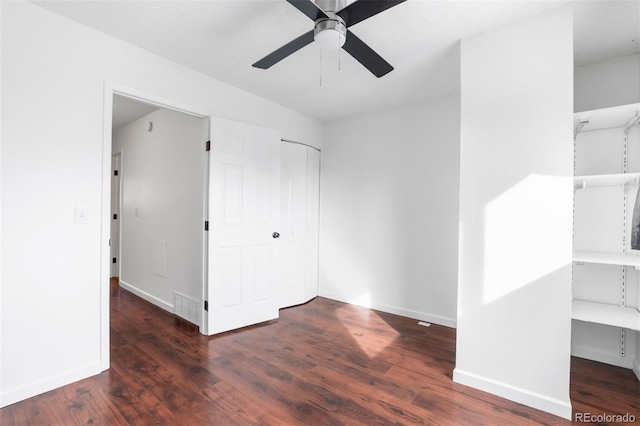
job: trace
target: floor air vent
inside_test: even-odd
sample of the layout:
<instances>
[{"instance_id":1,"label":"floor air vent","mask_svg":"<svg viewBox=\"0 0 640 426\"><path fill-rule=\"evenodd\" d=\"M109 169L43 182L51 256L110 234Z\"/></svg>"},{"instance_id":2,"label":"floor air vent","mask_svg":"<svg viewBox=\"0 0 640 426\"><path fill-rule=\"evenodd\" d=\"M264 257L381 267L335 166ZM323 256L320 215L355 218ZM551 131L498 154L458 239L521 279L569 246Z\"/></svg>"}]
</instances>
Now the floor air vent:
<instances>
[{"instance_id":1,"label":"floor air vent","mask_svg":"<svg viewBox=\"0 0 640 426\"><path fill-rule=\"evenodd\" d=\"M174 313L178 316L194 324L199 325L200 323L200 306L199 302L185 295L178 292L174 292Z\"/></svg>"}]
</instances>

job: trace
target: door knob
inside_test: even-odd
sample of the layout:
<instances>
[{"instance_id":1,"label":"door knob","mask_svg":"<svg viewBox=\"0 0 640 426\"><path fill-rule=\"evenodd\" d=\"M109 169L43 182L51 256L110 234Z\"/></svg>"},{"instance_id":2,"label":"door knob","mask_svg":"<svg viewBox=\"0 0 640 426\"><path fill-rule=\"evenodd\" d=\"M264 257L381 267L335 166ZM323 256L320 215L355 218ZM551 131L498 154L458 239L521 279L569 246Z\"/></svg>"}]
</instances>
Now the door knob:
<instances>
[{"instance_id":1,"label":"door knob","mask_svg":"<svg viewBox=\"0 0 640 426\"><path fill-rule=\"evenodd\" d=\"M275 238L279 238L280 234L277 232L273 232L272 236L275 240Z\"/></svg>"}]
</instances>

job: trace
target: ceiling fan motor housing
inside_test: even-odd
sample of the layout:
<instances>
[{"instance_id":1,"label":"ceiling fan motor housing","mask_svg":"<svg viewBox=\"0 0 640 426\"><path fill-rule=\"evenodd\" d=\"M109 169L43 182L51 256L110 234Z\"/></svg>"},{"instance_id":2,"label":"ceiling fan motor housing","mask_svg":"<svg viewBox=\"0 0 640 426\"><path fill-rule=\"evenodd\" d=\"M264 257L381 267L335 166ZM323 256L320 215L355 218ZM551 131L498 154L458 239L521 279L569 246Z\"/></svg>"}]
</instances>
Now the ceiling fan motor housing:
<instances>
[{"instance_id":1,"label":"ceiling fan motor housing","mask_svg":"<svg viewBox=\"0 0 640 426\"><path fill-rule=\"evenodd\" d=\"M347 0L315 0L315 4L323 11L328 14L331 12L336 13L345 8L347 4Z\"/></svg>"},{"instance_id":2,"label":"ceiling fan motor housing","mask_svg":"<svg viewBox=\"0 0 640 426\"><path fill-rule=\"evenodd\" d=\"M330 17L318 19L315 23L314 32L314 41L323 49L332 50L336 50L342 47L346 43L347 28L345 23L341 17L332 12L326 14Z\"/></svg>"}]
</instances>

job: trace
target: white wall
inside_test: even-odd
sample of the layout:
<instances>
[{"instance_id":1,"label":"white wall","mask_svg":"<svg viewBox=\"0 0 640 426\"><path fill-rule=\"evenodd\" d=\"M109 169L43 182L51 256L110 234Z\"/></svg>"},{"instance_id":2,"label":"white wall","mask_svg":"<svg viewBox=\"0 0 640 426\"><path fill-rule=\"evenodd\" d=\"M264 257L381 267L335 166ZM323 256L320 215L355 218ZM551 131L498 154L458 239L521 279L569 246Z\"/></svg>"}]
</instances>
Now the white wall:
<instances>
[{"instance_id":1,"label":"white wall","mask_svg":"<svg viewBox=\"0 0 640 426\"><path fill-rule=\"evenodd\" d=\"M459 162L459 99L450 99L329 122L327 126L325 143L322 155L320 237L320 295L331 298L450 326L455 326L456 311Z\"/></svg>"},{"instance_id":2,"label":"white wall","mask_svg":"<svg viewBox=\"0 0 640 426\"><path fill-rule=\"evenodd\" d=\"M574 111L578 112L640 102L640 55L636 54L575 68L574 75Z\"/></svg>"},{"instance_id":3,"label":"white wall","mask_svg":"<svg viewBox=\"0 0 640 426\"><path fill-rule=\"evenodd\" d=\"M103 179L108 179L109 149L103 148L104 93L105 81L113 82L214 115L280 129L283 137L319 146L323 137L322 123L89 29L26 2L0 2L1 13L2 161L0 165L2 210L1 333L2 358L1 362L0 405L6 405L104 370L108 365L108 348L100 343L108 340L108 329L101 320L109 317L104 289L108 283L108 225L108 194L103 194ZM90 224L73 225L74 205L89 208Z\"/></svg>"},{"instance_id":4,"label":"white wall","mask_svg":"<svg viewBox=\"0 0 640 426\"><path fill-rule=\"evenodd\" d=\"M461 71L460 256L459 272L457 350L454 380L567 418L572 415L569 394L572 233L572 15L570 7L562 7L462 41Z\"/></svg>"},{"instance_id":5,"label":"white wall","mask_svg":"<svg viewBox=\"0 0 640 426\"><path fill-rule=\"evenodd\" d=\"M113 151L118 152L122 147L124 159L120 174L122 181L122 203L120 215L122 235L121 243L120 276L121 285L164 309L174 312L174 292L178 292L200 303L202 295L203 223L205 141L202 136L205 119L165 109L160 109L116 131L113 136ZM164 255L151 247L154 242L165 242L154 247L166 247ZM153 123L151 132L145 130L148 121Z\"/></svg>"}]
</instances>

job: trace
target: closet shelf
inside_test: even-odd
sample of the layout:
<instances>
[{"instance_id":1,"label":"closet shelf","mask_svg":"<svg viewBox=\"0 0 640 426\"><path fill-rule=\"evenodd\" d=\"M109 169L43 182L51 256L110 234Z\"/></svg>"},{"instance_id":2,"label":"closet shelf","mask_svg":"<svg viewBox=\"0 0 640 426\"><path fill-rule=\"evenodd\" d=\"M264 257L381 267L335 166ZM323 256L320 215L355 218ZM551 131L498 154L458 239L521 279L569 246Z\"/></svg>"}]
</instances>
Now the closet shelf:
<instances>
[{"instance_id":1,"label":"closet shelf","mask_svg":"<svg viewBox=\"0 0 640 426\"><path fill-rule=\"evenodd\" d=\"M591 131L625 126L632 119L640 114L640 102L634 104L624 105L591 111L587 111L574 114L574 129L582 131ZM581 121L584 125L580 126Z\"/></svg>"},{"instance_id":2,"label":"closet shelf","mask_svg":"<svg viewBox=\"0 0 640 426\"><path fill-rule=\"evenodd\" d=\"M640 173L627 173L623 174L616 174L594 175L574 176L574 189L580 189L601 186L611 186L631 184L637 185L640 181Z\"/></svg>"},{"instance_id":3,"label":"closet shelf","mask_svg":"<svg viewBox=\"0 0 640 426\"><path fill-rule=\"evenodd\" d=\"M624 307L600 303L577 300L572 300L572 319L588 322L596 323L640 331L640 313L636 308L630 307Z\"/></svg>"},{"instance_id":4,"label":"closet shelf","mask_svg":"<svg viewBox=\"0 0 640 426\"><path fill-rule=\"evenodd\" d=\"M574 251L573 256L573 262L597 263L602 264L632 266L640 270L640 256L633 254L627 254L609 253L585 251Z\"/></svg>"}]
</instances>

